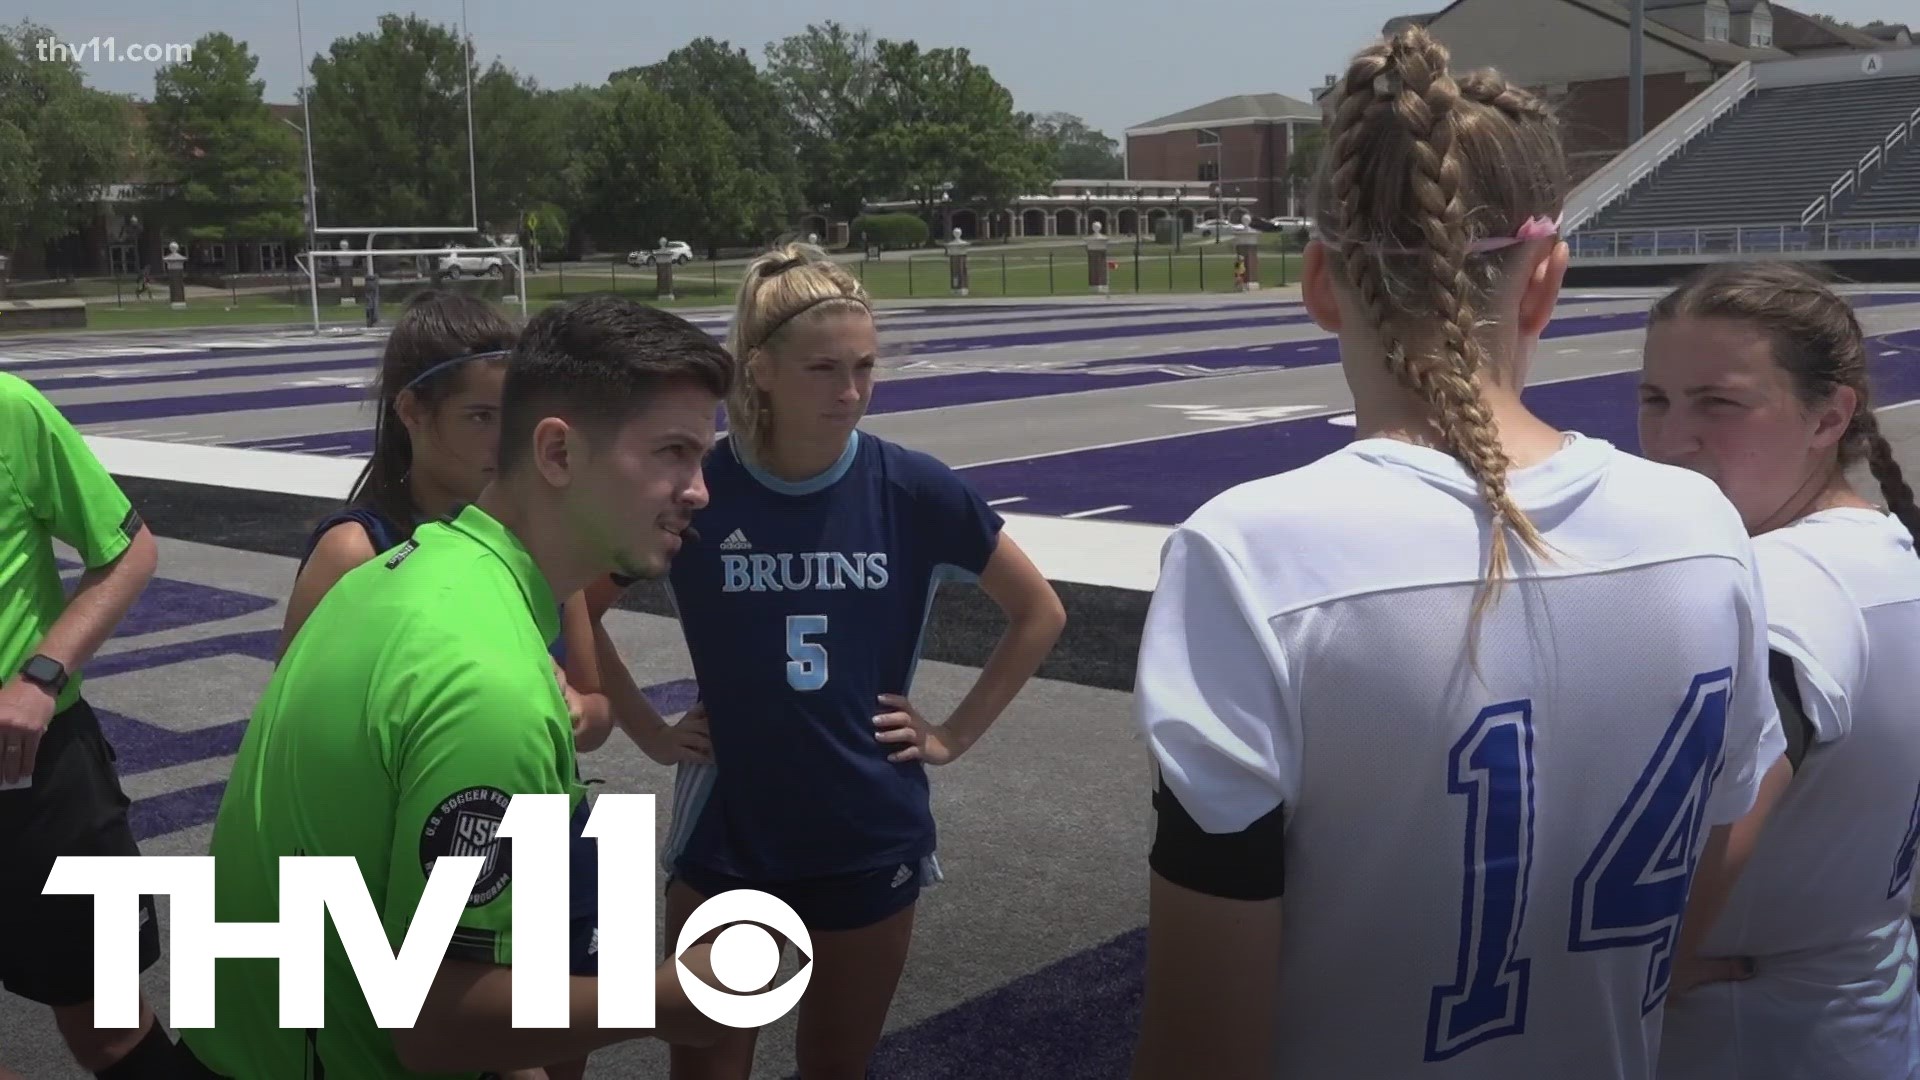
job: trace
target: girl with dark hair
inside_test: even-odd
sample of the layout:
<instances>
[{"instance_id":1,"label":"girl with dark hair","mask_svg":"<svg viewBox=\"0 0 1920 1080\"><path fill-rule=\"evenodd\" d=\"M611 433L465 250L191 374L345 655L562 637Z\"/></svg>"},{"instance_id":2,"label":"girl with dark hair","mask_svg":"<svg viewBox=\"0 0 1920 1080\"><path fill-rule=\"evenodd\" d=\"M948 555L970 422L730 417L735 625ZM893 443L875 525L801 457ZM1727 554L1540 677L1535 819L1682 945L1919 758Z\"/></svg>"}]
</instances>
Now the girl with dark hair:
<instances>
[{"instance_id":1,"label":"girl with dark hair","mask_svg":"<svg viewBox=\"0 0 1920 1080\"><path fill-rule=\"evenodd\" d=\"M1668 1008L1660 1076L1666 1078L1879 1080L1920 1074L1920 998L1915 998L1915 934L1910 920L1915 846L1920 828L1920 570L1914 542L1920 513L1872 408L1868 343L1852 306L1817 275L1791 264L1721 265L1700 272L1659 302L1651 315L1640 393L1640 439L1648 457L1703 473L1724 491L1755 538L1767 615L1773 682L1795 772L1712 930L1678 961L1681 982L1705 982ZM1864 463L1885 505L1875 505L1847 474Z\"/></svg>"}]
</instances>

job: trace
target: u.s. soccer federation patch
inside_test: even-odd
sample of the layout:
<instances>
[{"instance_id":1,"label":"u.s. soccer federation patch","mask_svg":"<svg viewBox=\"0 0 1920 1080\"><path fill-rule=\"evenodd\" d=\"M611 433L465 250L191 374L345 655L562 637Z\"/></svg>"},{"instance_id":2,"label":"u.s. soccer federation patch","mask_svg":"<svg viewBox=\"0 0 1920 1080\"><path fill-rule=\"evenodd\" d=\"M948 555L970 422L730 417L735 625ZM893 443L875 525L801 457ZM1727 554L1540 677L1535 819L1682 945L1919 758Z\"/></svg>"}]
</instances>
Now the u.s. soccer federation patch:
<instances>
[{"instance_id":1,"label":"u.s. soccer federation patch","mask_svg":"<svg viewBox=\"0 0 1920 1080\"><path fill-rule=\"evenodd\" d=\"M509 806L510 796L500 789L489 787L472 787L451 795L438 805L423 826L420 839L420 857L423 874L430 877L437 859L442 856L470 856L483 858L484 862L469 899L469 906L482 906L497 898L509 883L511 875L511 854L505 842L498 838L497 832Z\"/></svg>"}]
</instances>

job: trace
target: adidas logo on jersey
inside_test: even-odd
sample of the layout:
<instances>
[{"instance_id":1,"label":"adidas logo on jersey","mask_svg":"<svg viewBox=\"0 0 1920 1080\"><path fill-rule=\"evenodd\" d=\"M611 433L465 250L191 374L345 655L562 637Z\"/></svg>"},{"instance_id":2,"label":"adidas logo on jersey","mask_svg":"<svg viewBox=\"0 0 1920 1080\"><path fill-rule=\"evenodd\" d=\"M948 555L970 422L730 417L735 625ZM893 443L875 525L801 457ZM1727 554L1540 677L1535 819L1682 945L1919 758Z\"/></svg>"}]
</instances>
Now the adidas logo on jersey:
<instances>
[{"instance_id":1,"label":"adidas logo on jersey","mask_svg":"<svg viewBox=\"0 0 1920 1080\"><path fill-rule=\"evenodd\" d=\"M723 550L733 551L750 549L752 546L741 529L736 529L724 539L719 546Z\"/></svg>"}]
</instances>

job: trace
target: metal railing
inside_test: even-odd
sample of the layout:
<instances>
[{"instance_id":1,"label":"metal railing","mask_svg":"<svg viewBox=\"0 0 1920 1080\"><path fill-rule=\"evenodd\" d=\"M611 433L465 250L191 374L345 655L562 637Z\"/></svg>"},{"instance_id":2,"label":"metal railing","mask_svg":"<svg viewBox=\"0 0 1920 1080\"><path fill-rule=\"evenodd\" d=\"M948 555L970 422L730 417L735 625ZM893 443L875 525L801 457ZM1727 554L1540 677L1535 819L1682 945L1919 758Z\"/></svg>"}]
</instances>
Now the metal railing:
<instances>
[{"instance_id":1,"label":"metal railing","mask_svg":"<svg viewBox=\"0 0 1920 1080\"><path fill-rule=\"evenodd\" d=\"M1800 221L1804 226L1828 213L1841 195L1848 190L1865 186L1866 170L1882 165L1893 156L1893 152L1900 144L1920 133L1920 106L1916 106L1907 118L1898 122L1879 144L1868 151L1855 166L1848 169L1832 183L1828 192L1814 199L1803 212Z\"/></svg>"},{"instance_id":2,"label":"metal railing","mask_svg":"<svg viewBox=\"0 0 1920 1080\"><path fill-rule=\"evenodd\" d=\"M1735 225L1629 229L1580 233L1569 240L1573 257L1581 259L1620 259L1700 256L1773 256L1799 253L1890 252L1911 251L1920 256L1920 218L1877 221L1757 225Z\"/></svg>"},{"instance_id":3,"label":"metal railing","mask_svg":"<svg viewBox=\"0 0 1920 1080\"><path fill-rule=\"evenodd\" d=\"M1627 194L1658 167L1752 94L1759 84L1751 62L1742 62L1706 91L1650 131L1642 139L1578 185L1569 195L1563 229L1569 233Z\"/></svg>"}]
</instances>

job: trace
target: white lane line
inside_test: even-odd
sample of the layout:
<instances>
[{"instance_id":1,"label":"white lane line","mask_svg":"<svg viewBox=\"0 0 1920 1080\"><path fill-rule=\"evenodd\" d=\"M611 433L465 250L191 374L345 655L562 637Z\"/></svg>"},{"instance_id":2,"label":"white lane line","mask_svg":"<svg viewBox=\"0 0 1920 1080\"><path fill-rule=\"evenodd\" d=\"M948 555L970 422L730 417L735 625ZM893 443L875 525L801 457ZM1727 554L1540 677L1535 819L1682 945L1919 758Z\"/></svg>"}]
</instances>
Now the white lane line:
<instances>
[{"instance_id":1,"label":"white lane line","mask_svg":"<svg viewBox=\"0 0 1920 1080\"><path fill-rule=\"evenodd\" d=\"M1014 496L987 501L989 506L999 506L1022 502L1027 500L1027 496Z\"/></svg>"},{"instance_id":2,"label":"white lane line","mask_svg":"<svg viewBox=\"0 0 1920 1080\"><path fill-rule=\"evenodd\" d=\"M1115 505L1060 515L1064 518L1071 519L1080 519L1126 510L1131 508L1130 504Z\"/></svg>"}]
</instances>

